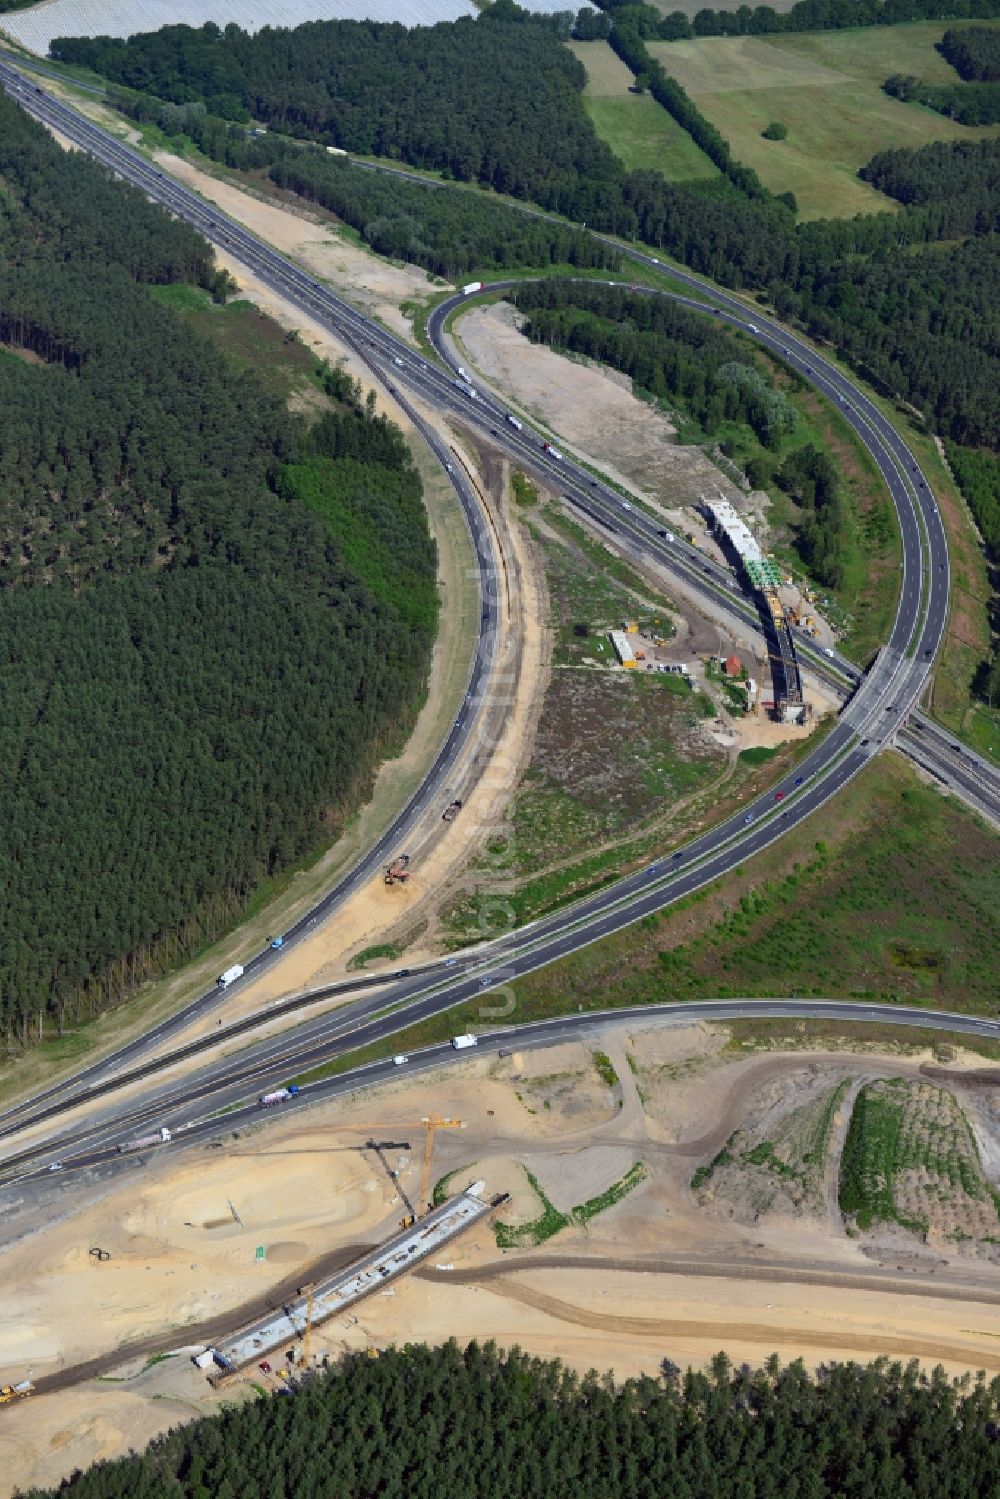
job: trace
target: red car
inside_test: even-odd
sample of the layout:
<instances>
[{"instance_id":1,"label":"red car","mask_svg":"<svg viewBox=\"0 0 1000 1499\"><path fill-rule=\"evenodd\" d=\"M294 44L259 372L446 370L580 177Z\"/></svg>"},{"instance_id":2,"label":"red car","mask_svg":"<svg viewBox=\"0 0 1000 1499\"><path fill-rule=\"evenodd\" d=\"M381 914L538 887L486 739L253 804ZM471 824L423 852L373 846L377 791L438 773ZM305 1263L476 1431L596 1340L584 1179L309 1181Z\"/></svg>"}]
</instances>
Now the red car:
<instances>
[{"instance_id":1,"label":"red car","mask_svg":"<svg viewBox=\"0 0 1000 1499\"><path fill-rule=\"evenodd\" d=\"M784 800L786 793L783 791L777 791L774 796L774 800L777 802Z\"/></svg>"},{"instance_id":2,"label":"red car","mask_svg":"<svg viewBox=\"0 0 1000 1499\"><path fill-rule=\"evenodd\" d=\"M271 1365L265 1361L259 1363L258 1367L260 1371L266 1374L270 1374L272 1371Z\"/></svg>"}]
</instances>

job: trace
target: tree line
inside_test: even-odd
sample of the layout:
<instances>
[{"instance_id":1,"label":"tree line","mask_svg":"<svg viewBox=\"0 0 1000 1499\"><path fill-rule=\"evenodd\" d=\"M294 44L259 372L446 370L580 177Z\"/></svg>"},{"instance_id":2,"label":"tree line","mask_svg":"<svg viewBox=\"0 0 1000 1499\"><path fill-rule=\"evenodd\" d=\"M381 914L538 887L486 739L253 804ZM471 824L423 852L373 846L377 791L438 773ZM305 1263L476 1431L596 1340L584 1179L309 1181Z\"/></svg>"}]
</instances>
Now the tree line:
<instances>
[{"instance_id":1,"label":"tree line","mask_svg":"<svg viewBox=\"0 0 1000 1499\"><path fill-rule=\"evenodd\" d=\"M105 1009L228 927L263 882L331 836L366 793L379 760L402 744L423 695L436 619L436 560L420 499L420 484L400 434L365 408L349 379L329 373L336 410L309 428L150 294L149 285L199 281L222 296L224 290L205 241L80 153L66 153L13 103L0 97L0 173L6 190L0 236L0 683L3 899L0 903L0 1021L10 1046Z\"/></svg>"},{"instance_id":2,"label":"tree line","mask_svg":"<svg viewBox=\"0 0 1000 1499\"><path fill-rule=\"evenodd\" d=\"M437 275L451 280L470 270L503 270L518 267L563 264L583 268L617 269L621 258L614 248L567 223L526 214L502 200L466 192L439 190L433 179L408 181L367 170L343 156L332 155L273 131L254 136L246 127L208 114L203 103L177 105L112 90L108 102L131 119L156 125L171 137L188 139L204 154L232 169L247 172L265 169L274 185L324 207L353 228L376 253L422 266Z\"/></svg>"},{"instance_id":3,"label":"tree line","mask_svg":"<svg viewBox=\"0 0 1000 1499\"><path fill-rule=\"evenodd\" d=\"M969 222L964 232L992 232L1000 226L1000 220L995 215L1000 196L1000 138L979 141L951 143L935 142L918 149L893 149L877 153L859 174L880 191L904 204L964 204L978 216ZM985 204L990 217L983 224L982 211ZM903 222L910 223L914 216L908 214ZM948 234L937 234L938 238L948 238Z\"/></svg>"},{"instance_id":4,"label":"tree line","mask_svg":"<svg viewBox=\"0 0 1000 1499\"><path fill-rule=\"evenodd\" d=\"M965 81L1000 81L1000 30L983 27L965 27L946 30L937 48Z\"/></svg>"},{"instance_id":5,"label":"tree line","mask_svg":"<svg viewBox=\"0 0 1000 1499\"><path fill-rule=\"evenodd\" d=\"M927 85L913 75L894 74L882 85L886 93L905 102L916 102L969 126L989 125L1000 121L1000 31L985 27L970 27L947 30L937 48L956 70L964 82L941 85Z\"/></svg>"},{"instance_id":6,"label":"tree line","mask_svg":"<svg viewBox=\"0 0 1000 1499\"><path fill-rule=\"evenodd\" d=\"M696 37L789 34L860 27L881 27L923 20L990 19L1000 15L1000 0L797 0L786 12L769 5L743 5L731 10L700 9L692 16L680 10L666 14L638 0L593 0L601 9L621 18L645 37L668 41L688 40Z\"/></svg>"},{"instance_id":7,"label":"tree line","mask_svg":"<svg viewBox=\"0 0 1000 1499\"><path fill-rule=\"evenodd\" d=\"M144 1453L99 1463L53 1490L32 1489L20 1499L48 1499L67 1492L80 1499L268 1499L295 1495L298 1499L445 1496L452 1499L705 1499L709 1496L828 1499L981 1499L1000 1485L1000 1447L996 1435L1000 1380L922 1371L916 1362L826 1363L812 1376L799 1360L784 1366L774 1354L761 1367L736 1366L721 1352L701 1371L663 1360L657 1373L617 1382L610 1373L578 1375L560 1364L473 1341L464 1350L452 1342L435 1349L417 1345L383 1351L377 1359L348 1354L338 1368L306 1381L292 1399L258 1398L156 1437Z\"/></svg>"},{"instance_id":8,"label":"tree line","mask_svg":"<svg viewBox=\"0 0 1000 1499\"><path fill-rule=\"evenodd\" d=\"M925 84L915 76L895 74L885 80L883 88L886 93L902 101L920 104L950 118L965 126L986 126L1000 122L1000 82L986 82L942 84Z\"/></svg>"}]
</instances>

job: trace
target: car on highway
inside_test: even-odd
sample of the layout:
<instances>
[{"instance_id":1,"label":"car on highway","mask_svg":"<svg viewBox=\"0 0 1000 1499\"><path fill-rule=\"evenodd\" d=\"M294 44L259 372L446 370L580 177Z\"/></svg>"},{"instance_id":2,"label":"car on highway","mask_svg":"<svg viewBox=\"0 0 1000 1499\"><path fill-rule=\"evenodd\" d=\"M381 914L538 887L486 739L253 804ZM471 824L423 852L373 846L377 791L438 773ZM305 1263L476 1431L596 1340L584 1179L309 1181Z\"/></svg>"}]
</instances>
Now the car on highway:
<instances>
[{"instance_id":1,"label":"car on highway","mask_svg":"<svg viewBox=\"0 0 1000 1499\"><path fill-rule=\"evenodd\" d=\"M409 976L411 972L409 968L406 968L396 971L394 977L401 978Z\"/></svg>"},{"instance_id":2,"label":"car on highway","mask_svg":"<svg viewBox=\"0 0 1000 1499\"><path fill-rule=\"evenodd\" d=\"M754 814L747 814L743 819L744 825L750 825L754 820Z\"/></svg>"},{"instance_id":3,"label":"car on highway","mask_svg":"<svg viewBox=\"0 0 1000 1499\"><path fill-rule=\"evenodd\" d=\"M786 791L780 790L774 794L774 800L777 802L784 800L786 795Z\"/></svg>"},{"instance_id":4,"label":"car on highway","mask_svg":"<svg viewBox=\"0 0 1000 1499\"><path fill-rule=\"evenodd\" d=\"M683 853L679 851L672 854L672 861L680 861L683 857Z\"/></svg>"},{"instance_id":5,"label":"car on highway","mask_svg":"<svg viewBox=\"0 0 1000 1499\"><path fill-rule=\"evenodd\" d=\"M797 776L794 781L794 785L798 786L804 783L804 776Z\"/></svg>"},{"instance_id":6,"label":"car on highway","mask_svg":"<svg viewBox=\"0 0 1000 1499\"><path fill-rule=\"evenodd\" d=\"M62 1171L63 1167L63 1163L58 1161L50 1164L47 1168L48 1172L53 1173Z\"/></svg>"},{"instance_id":7,"label":"car on highway","mask_svg":"<svg viewBox=\"0 0 1000 1499\"><path fill-rule=\"evenodd\" d=\"M621 509L628 511L632 511L633 507L628 501L622 500L621 503Z\"/></svg>"},{"instance_id":8,"label":"car on highway","mask_svg":"<svg viewBox=\"0 0 1000 1499\"><path fill-rule=\"evenodd\" d=\"M283 935L277 935L271 939L269 944L271 949L276 950L280 950L284 945L284 939Z\"/></svg>"}]
</instances>

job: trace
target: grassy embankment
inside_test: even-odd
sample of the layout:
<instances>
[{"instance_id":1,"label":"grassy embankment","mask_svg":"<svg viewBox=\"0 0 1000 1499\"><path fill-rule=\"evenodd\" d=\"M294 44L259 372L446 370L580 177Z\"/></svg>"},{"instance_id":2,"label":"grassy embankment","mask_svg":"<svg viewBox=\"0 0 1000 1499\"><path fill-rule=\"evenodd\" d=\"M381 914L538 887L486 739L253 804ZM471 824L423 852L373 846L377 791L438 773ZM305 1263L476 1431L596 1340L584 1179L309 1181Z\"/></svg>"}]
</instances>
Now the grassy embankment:
<instances>
[{"instance_id":1,"label":"grassy embankment","mask_svg":"<svg viewBox=\"0 0 1000 1499\"><path fill-rule=\"evenodd\" d=\"M882 82L893 73L914 74L928 81L954 81L955 73L934 48L949 23L925 23L768 37L703 38L687 42L647 44L729 143L735 157L756 170L765 186L776 192L792 190L804 220L894 210L895 204L858 179L857 171L880 149L918 147L933 141L972 140L995 132L963 127L933 112L891 98L882 91ZM789 134L784 141L764 141L762 131L774 119L786 125Z\"/></svg>"},{"instance_id":2,"label":"grassy embankment","mask_svg":"<svg viewBox=\"0 0 1000 1499\"><path fill-rule=\"evenodd\" d=\"M924 785L902 760L883 756L808 821L725 880L615 935L520 980L512 986L517 1003L508 1021L518 1023L586 1010L725 996L813 996L882 1002L994 1015L1000 1002L1000 934L994 917L1000 900L998 837L967 811ZM396 1050L415 1048L483 1024L490 994L408 1029L390 1042L343 1058L308 1076L328 1075ZM930 1046L951 1040L1000 1058L1000 1047L987 1040L859 1024L852 1030L855 1041ZM742 1042L759 1034L777 1044L787 1034L799 1045L849 1034L851 1024L751 1022L737 1030Z\"/></svg>"}]
</instances>

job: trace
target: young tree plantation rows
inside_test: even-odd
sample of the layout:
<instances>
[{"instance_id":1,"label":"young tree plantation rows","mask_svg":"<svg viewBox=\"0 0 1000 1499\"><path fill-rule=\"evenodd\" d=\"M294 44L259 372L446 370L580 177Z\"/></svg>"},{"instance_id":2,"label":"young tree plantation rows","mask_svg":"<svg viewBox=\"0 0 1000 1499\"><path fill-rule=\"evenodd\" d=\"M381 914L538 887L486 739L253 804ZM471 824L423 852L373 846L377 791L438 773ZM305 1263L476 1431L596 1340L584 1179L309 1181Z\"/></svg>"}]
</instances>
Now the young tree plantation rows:
<instances>
[{"instance_id":1,"label":"young tree plantation rows","mask_svg":"<svg viewBox=\"0 0 1000 1499\"><path fill-rule=\"evenodd\" d=\"M36 1017L72 1018L111 1004L230 923L259 884L325 838L364 793L378 759L401 744L422 695L435 623L436 563L421 504L419 482L399 434L361 409L348 381L330 378L339 409L310 430L152 296L146 284L196 280L221 290L205 242L80 154L67 154L13 104L0 97L0 174L7 192L0 234L0 778L3 897L0 901L0 1019L9 1039L34 1035Z\"/></svg>"},{"instance_id":2,"label":"young tree plantation rows","mask_svg":"<svg viewBox=\"0 0 1000 1499\"><path fill-rule=\"evenodd\" d=\"M799 1361L783 1368L775 1355L761 1368L736 1367L720 1352L705 1372L681 1371L666 1358L659 1374L616 1383L610 1375L576 1375L558 1364L472 1342L462 1351L453 1342L433 1350L418 1345L384 1352L377 1360L351 1354L340 1370L313 1379L291 1399L260 1399L158 1437L144 1454L99 1464L58 1490L81 1499L264 1499L294 1495L298 1499L411 1499L722 1499L981 1499L1000 1485L1000 1447L996 1433L1000 1380L949 1380L940 1368L927 1376L913 1363L832 1364L811 1378ZM55 1491L31 1490L23 1499L54 1499Z\"/></svg>"}]
</instances>

